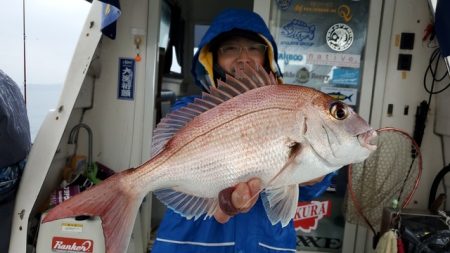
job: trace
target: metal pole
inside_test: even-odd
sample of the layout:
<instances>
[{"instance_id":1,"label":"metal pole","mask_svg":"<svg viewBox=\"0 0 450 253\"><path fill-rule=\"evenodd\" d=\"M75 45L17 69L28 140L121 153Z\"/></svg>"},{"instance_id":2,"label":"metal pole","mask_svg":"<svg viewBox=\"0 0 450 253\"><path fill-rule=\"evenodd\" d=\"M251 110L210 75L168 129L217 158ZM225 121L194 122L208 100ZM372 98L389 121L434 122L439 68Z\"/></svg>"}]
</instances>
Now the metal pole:
<instances>
[{"instance_id":1,"label":"metal pole","mask_svg":"<svg viewBox=\"0 0 450 253\"><path fill-rule=\"evenodd\" d=\"M24 81L23 79L24 85L24 95L25 105L27 102L27 96L26 77L26 33L25 14L25 0L23 0L23 50L24 70Z\"/></svg>"}]
</instances>

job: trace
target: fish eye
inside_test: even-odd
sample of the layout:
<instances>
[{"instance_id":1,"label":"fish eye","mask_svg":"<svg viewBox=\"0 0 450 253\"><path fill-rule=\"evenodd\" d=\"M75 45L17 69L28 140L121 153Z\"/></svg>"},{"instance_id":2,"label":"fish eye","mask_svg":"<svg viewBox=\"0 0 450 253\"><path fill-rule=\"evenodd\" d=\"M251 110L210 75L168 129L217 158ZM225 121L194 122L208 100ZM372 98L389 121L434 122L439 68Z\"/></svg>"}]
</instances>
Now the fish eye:
<instances>
[{"instance_id":1,"label":"fish eye","mask_svg":"<svg viewBox=\"0 0 450 253\"><path fill-rule=\"evenodd\" d=\"M348 117L348 110L347 105L346 105L343 103L338 101L331 104L330 109L330 113L334 118L338 120L342 120Z\"/></svg>"}]
</instances>

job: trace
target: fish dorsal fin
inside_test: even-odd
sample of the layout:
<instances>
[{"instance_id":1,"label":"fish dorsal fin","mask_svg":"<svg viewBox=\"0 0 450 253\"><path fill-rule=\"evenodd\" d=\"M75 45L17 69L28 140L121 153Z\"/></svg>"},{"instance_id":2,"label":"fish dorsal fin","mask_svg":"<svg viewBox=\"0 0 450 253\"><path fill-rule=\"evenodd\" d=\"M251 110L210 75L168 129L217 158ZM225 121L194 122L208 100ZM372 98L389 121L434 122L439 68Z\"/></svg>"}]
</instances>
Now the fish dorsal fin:
<instances>
[{"instance_id":1,"label":"fish dorsal fin","mask_svg":"<svg viewBox=\"0 0 450 253\"><path fill-rule=\"evenodd\" d=\"M153 192L159 200L173 210L178 213L182 216L188 219L192 218L197 219L203 214L207 213L207 216L212 216L217 208L218 202L216 198L203 198L192 195L185 193L176 191L172 189L164 189Z\"/></svg>"},{"instance_id":2,"label":"fish dorsal fin","mask_svg":"<svg viewBox=\"0 0 450 253\"><path fill-rule=\"evenodd\" d=\"M180 109L170 113L164 118L163 118L154 131L152 141L151 158L152 158L161 152L164 148L166 144L179 130L185 126L194 118L204 112L215 107L228 100L239 95L256 88L268 85L276 85L277 83L273 73L268 74L261 65L254 68L247 64L245 64L242 70L236 69L236 78L229 75L226 76L227 81L225 82L218 80L218 87L210 87L210 94L203 92L201 98L197 98L194 102Z\"/></svg>"},{"instance_id":3,"label":"fish dorsal fin","mask_svg":"<svg viewBox=\"0 0 450 253\"><path fill-rule=\"evenodd\" d=\"M261 195L262 202L267 214L269 219L274 226L279 221L284 228L294 216L296 211L298 201L299 193L299 186L295 184L276 188L266 188Z\"/></svg>"}]
</instances>

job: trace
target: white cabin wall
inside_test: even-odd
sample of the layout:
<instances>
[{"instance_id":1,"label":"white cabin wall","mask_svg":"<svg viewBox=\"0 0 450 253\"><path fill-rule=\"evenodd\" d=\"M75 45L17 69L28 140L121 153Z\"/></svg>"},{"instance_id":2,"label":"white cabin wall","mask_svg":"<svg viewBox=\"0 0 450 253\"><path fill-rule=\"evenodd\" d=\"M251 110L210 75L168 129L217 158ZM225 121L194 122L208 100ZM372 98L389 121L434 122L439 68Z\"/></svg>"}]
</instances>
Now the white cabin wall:
<instances>
[{"instance_id":1,"label":"white cabin wall","mask_svg":"<svg viewBox=\"0 0 450 253\"><path fill-rule=\"evenodd\" d=\"M96 76L93 80L94 92L93 108L85 113L83 122L91 127L93 134L93 162L97 161L118 172L133 167L137 167L149 159L150 155L151 135L154 124L154 106L155 86L157 69L153 70L157 56L156 52L148 52L149 48L154 48L146 42L148 38L158 37L159 30L148 29L148 23L154 24L154 21L150 22L149 6L160 2L156 0L130 0L121 2L122 15L118 18L117 31L115 41L103 36L97 49L98 63ZM135 58L137 50L134 41L136 30L142 39L140 50L141 61L135 63L135 87L133 100L122 100L118 99L119 58ZM146 198L141 206L140 212L137 216L128 252L145 252L150 236L151 199ZM80 135L79 142L79 153L87 154L87 137Z\"/></svg>"},{"instance_id":2,"label":"white cabin wall","mask_svg":"<svg viewBox=\"0 0 450 253\"><path fill-rule=\"evenodd\" d=\"M49 168L45 183L43 184L36 201L35 211L41 212L48 208L49 200L49 194L58 188L59 188L63 177L63 169L66 165L68 160L74 153L74 145L68 144L69 137L69 133L72 127L79 123L79 120L81 116L81 109L77 107L78 101L76 101L68 121L67 126L62 136ZM79 146L77 154L84 155L87 157L88 143L88 135L83 128L79 133ZM82 88L86 83L93 82L90 77L86 76Z\"/></svg>"},{"instance_id":3,"label":"white cabin wall","mask_svg":"<svg viewBox=\"0 0 450 253\"><path fill-rule=\"evenodd\" d=\"M382 65L387 64L386 78L384 82L385 88L382 100L375 100L373 111L380 110L380 116L379 121L374 118L372 120L376 125L378 121L381 127L391 126L403 129L412 136L414 128L415 122L416 107L424 100L428 100L428 94L423 87L423 79L429 60L429 58L434 48L427 47L426 43L422 43L422 38L424 34L424 30L431 20L431 14L426 0L419 1L397 0L395 4L394 16L389 48L380 48L380 52L384 50L389 50L389 56L386 62L378 62L378 65ZM442 159L441 152L436 152L441 150L439 139L433 133L435 97L433 97L426 125L425 133L422 144L422 151L424 171L419 188L414 197L410 208L419 208L423 209L427 207L429 188L436 171L442 167ZM415 33L414 49L410 50L400 50L398 45L399 36L403 32ZM412 54L412 58L411 71L401 71L397 70L398 53ZM387 113L388 104L393 104L393 113L391 117ZM405 106L409 106L409 112L407 116L403 113ZM383 80L377 80L377 85L382 85Z\"/></svg>"},{"instance_id":4,"label":"white cabin wall","mask_svg":"<svg viewBox=\"0 0 450 253\"><path fill-rule=\"evenodd\" d=\"M147 23L147 5L148 1L142 0L121 1L122 14L117 23L117 33L115 41L103 36L99 48L99 53L101 69L100 75L95 81L94 108L86 112L84 121L92 128L94 138L93 161L99 161L117 172L131 167L138 166L141 162L141 151L143 142L150 143L150 140L136 140L133 136L141 134L136 132L135 125L140 123L139 115L143 114L144 94L145 66L146 62L145 55L141 52L142 60L135 65L135 96L134 100L121 100L117 98L118 72L119 58L134 58L136 54L134 39L131 32L133 28L137 28L146 31ZM145 48L145 37L141 48Z\"/></svg>"},{"instance_id":5,"label":"white cabin wall","mask_svg":"<svg viewBox=\"0 0 450 253\"><path fill-rule=\"evenodd\" d=\"M427 101L429 96L423 86L423 79L433 48L429 48L422 40L425 29L432 19L427 0L416 1L402 0L391 1L384 0L383 23L380 33L380 44L377 62L373 104L371 116L371 124L375 127L396 127L404 130L412 136L414 130L416 109L423 100ZM427 120L421 148L423 160L423 171L419 186L411 202L407 208L427 209L430 187L435 176L443 166L442 160L440 138L433 133L435 117L435 95L432 100ZM402 32L415 33L414 50L400 50L399 45L400 36ZM398 53L408 54L412 54L411 71L397 71ZM365 252L374 252L372 248L372 233L367 233ZM387 115L388 104L393 104L393 111L392 116ZM409 106L409 113L404 115L405 106ZM385 39L389 40L389 44L382 44Z\"/></svg>"}]
</instances>

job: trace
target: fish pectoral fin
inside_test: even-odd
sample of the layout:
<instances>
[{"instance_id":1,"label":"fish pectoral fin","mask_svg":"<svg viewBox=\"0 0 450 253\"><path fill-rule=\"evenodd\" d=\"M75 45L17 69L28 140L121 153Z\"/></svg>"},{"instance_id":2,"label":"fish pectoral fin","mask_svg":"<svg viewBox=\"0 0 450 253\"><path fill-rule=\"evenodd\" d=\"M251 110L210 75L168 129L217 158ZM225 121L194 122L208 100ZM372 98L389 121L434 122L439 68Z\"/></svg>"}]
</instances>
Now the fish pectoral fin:
<instances>
[{"instance_id":1,"label":"fish pectoral fin","mask_svg":"<svg viewBox=\"0 0 450 253\"><path fill-rule=\"evenodd\" d=\"M212 216L217 208L218 204L217 198L204 198L196 196L182 192L176 191L172 189L161 189L153 192L160 201L180 215L189 219L193 218L198 219L202 214L207 213L208 216Z\"/></svg>"},{"instance_id":2,"label":"fish pectoral fin","mask_svg":"<svg viewBox=\"0 0 450 253\"><path fill-rule=\"evenodd\" d=\"M281 222L282 226L286 226L295 215L299 194L299 188L297 184L274 188L267 188L262 192L261 197L263 204L269 219L274 226L277 222Z\"/></svg>"},{"instance_id":3,"label":"fish pectoral fin","mask_svg":"<svg viewBox=\"0 0 450 253\"><path fill-rule=\"evenodd\" d=\"M280 170L271 178L267 184L267 187L270 187L274 185L277 185L276 180L278 179L282 179L283 177L282 175L289 171L288 167L292 167L291 165L299 163L294 159L301 153L302 149L302 144L298 142L292 141L291 141L287 144L289 148L288 152L289 152L287 161L286 162Z\"/></svg>"},{"instance_id":4,"label":"fish pectoral fin","mask_svg":"<svg viewBox=\"0 0 450 253\"><path fill-rule=\"evenodd\" d=\"M296 164L295 158L301 153L302 147L301 143L295 141L289 140L288 142L287 140L287 145L289 148L288 160L287 161L283 166L267 184L268 189L269 188L273 185L276 185L276 180L280 178L283 178L282 175L289 170L287 168L291 165L295 163ZM253 201L254 199L258 197L260 193L264 191L265 190L261 189L248 200L245 205L247 205Z\"/></svg>"}]
</instances>

